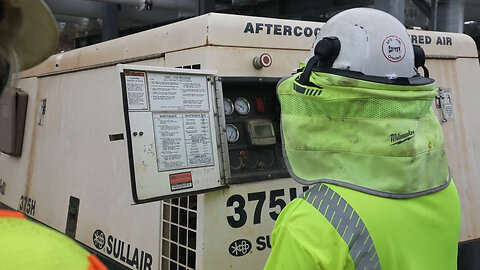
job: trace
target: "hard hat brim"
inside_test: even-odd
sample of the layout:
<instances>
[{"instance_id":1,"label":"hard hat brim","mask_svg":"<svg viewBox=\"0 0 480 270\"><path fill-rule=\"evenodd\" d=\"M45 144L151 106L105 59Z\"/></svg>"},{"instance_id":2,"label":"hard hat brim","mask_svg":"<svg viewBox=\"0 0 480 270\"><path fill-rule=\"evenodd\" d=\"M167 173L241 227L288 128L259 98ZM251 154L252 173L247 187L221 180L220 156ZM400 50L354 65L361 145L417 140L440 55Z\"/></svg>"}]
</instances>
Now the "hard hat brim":
<instances>
[{"instance_id":1,"label":"hard hat brim","mask_svg":"<svg viewBox=\"0 0 480 270\"><path fill-rule=\"evenodd\" d=\"M3 0L4 4L9 4L15 8L19 8L21 13L21 21L16 30L7 38L10 48L15 52L17 60L17 71L28 69L40 63L52 54L56 49L58 41L58 32L56 24L52 14L46 4L41 0L18 0L14 1L8 0Z\"/></svg>"}]
</instances>

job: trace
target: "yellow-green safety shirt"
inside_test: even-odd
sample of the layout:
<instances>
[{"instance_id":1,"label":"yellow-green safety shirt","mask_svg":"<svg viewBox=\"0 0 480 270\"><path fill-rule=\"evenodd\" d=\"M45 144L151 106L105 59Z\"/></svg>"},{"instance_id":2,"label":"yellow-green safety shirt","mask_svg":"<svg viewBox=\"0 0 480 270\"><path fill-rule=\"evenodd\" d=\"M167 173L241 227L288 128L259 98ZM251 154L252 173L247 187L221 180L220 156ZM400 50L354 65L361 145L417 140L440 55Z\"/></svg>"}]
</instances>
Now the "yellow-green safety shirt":
<instances>
[{"instance_id":1,"label":"yellow-green safety shirt","mask_svg":"<svg viewBox=\"0 0 480 270\"><path fill-rule=\"evenodd\" d=\"M358 214L368 231L374 246L381 268L356 268L347 242L342 238L341 234L323 214L304 198L298 198L291 202L281 213L275 224L272 236L272 251L264 269L295 269L352 270L357 269L368 270L373 269L396 270L448 270L457 269L457 253L460 223L460 205L455 185L452 180L448 187L436 193L408 199L396 199L381 197L330 184L317 184L311 188L315 188L319 185L325 185L343 198Z\"/></svg>"},{"instance_id":2,"label":"yellow-green safety shirt","mask_svg":"<svg viewBox=\"0 0 480 270\"><path fill-rule=\"evenodd\" d=\"M26 219L21 212L0 209L0 269L5 270L90 270L108 270L98 258L81 247L73 240L64 235L45 226Z\"/></svg>"},{"instance_id":3,"label":"yellow-green safety shirt","mask_svg":"<svg viewBox=\"0 0 480 270\"><path fill-rule=\"evenodd\" d=\"M455 186L449 173L441 126L431 106L437 90L432 80L423 80L417 77L388 82L373 78L369 80L348 72L338 74L332 69L314 69L307 84L296 74L280 82L277 88L281 109L282 147L288 171L295 181L312 187L301 198L294 200L282 212L276 222L272 236L272 252L265 269L386 270L446 270L456 269L458 242L460 226L460 205Z\"/></svg>"}]
</instances>

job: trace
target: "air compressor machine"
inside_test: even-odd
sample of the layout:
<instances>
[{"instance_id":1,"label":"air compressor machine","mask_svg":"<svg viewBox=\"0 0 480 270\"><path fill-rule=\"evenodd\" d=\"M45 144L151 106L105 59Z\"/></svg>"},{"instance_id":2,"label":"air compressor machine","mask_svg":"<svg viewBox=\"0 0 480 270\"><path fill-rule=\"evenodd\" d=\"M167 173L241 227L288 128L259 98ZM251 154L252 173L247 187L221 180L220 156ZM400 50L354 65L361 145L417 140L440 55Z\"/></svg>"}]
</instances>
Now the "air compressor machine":
<instances>
[{"instance_id":1,"label":"air compressor machine","mask_svg":"<svg viewBox=\"0 0 480 270\"><path fill-rule=\"evenodd\" d=\"M280 211L307 188L296 183L289 177L282 156L279 121L280 109L275 90L278 81L296 69L299 61L307 59L316 33L321 29L321 23L211 13L154 29L53 56L33 69L17 74L10 88L0 101L0 128L10 132L0 132L0 201L69 236L101 255L131 269L262 269L271 248L270 234ZM480 70L475 43L463 34L419 31L409 31L412 42L424 47L431 76L436 79L439 92L435 106L444 131L450 169L456 181L462 204L462 225L460 249L480 238L480 216L474 213L480 206L476 191L480 189L480 145L474 134L480 134L480 90Z\"/></svg>"}]
</instances>

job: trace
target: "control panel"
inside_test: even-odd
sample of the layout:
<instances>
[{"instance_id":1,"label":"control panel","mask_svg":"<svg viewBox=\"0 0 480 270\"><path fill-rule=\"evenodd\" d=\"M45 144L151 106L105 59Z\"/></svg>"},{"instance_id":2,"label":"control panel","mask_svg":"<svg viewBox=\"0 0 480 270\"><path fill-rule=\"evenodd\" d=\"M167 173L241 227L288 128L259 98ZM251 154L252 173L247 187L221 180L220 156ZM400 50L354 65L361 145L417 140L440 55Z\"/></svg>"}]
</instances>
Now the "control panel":
<instances>
[{"instance_id":1,"label":"control panel","mask_svg":"<svg viewBox=\"0 0 480 270\"><path fill-rule=\"evenodd\" d=\"M280 130L280 106L276 93L276 86L280 78L238 77L222 77L223 101L226 122L226 127L232 183L238 183L279 178L289 176L283 159Z\"/></svg>"}]
</instances>

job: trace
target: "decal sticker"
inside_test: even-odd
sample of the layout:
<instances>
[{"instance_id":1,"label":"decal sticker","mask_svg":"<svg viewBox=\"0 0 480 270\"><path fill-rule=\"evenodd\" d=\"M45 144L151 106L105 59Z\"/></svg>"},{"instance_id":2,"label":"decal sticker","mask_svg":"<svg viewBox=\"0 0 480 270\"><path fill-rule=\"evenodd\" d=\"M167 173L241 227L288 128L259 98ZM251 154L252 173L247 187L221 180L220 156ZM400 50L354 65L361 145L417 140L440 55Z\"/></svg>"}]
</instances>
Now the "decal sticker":
<instances>
[{"instance_id":1,"label":"decal sticker","mask_svg":"<svg viewBox=\"0 0 480 270\"><path fill-rule=\"evenodd\" d=\"M210 121L207 113L166 114L154 113L153 118L157 155L157 161L158 171L164 171L185 168L195 168L205 166L214 166L214 159L212 143L212 134L210 128Z\"/></svg>"},{"instance_id":2,"label":"decal sticker","mask_svg":"<svg viewBox=\"0 0 480 270\"><path fill-rule=\"evenodd\" d=\"M123 262L132 267L132 269L143 270L151 270L152 266L153 258L151 254L136 247L109 234L107 238L101 229L97 229L93 234L92 240L95 247L99 250L114 258Z\"/></svg>"},{"instance_id":3,"label":"decal sticker","mask_svg":"<svg viewBox=\"0 0 480 270\"><path fill-rule=\"evenodd\" d=\"M262 251L268 248L269 249L271 249L271 244L270 235L265 235L267 236L261 236L257 237L256 241L257 245L256 249L259 251Z\"/></svg>"},{"instance_id":4,"label":"decal sticker","mask_svg":"<svg viewBox=\"0 0 480 270\"><path fill-rule=\"evenodd\" d=\"M171 174L170 173L169 178L171 189L171 191L176 191L186 189L193 188L193 185L191 172L184 172L182 173Z\"/></svg>"},{"instance_id":5,"label":"decal sticker","mask_svg":"<svg viewBox=\"0 0 480 270\"><path fill-rule=\"evenodd\" d=\"M229 247L229 253L233 256L238 257L243 256L249 253L252 247L252 245L250 241L246 239L240 239L231 243Z\"/></svg>"},{"instance_id":6,"label":"decal sticker","mask_svg":"<svg viewBox=\"0 0 480 270\"><path fill-rule=\"evenodd\" d=\"M411 41L414 44L432 44L432 40L434 45L440 45L451 46L453 45L453 41L451 37L447 36L437 36L435 40L435 38L428 35L412 35L414 34L410 35Z\"/></svg>"},{"instance_id":7,"label":"decal sticker","mask_svg":"<svg viewBox=\"0 0 480 270\"><path fill-rule=\"evenodd\" d=\"M293 187L288 189L278 189L267 191L252 192L243 196L239 194L234 194L227 199L226 204L227 207L233 207L233 214L226 217L229 225L233 228L241 228L246 224L248 219L252 220L252 214L253 216L253 225L260 224L262 223L262 218L264 218L268 215L272 221L276 221L282 210L286 207L287 203L298 197L298 193L297 188ZM253 213L248 213L247 210L252 208L247 206L247 204L254 205L254 209ZM305 192L308 188L308 186L303 186L300 192Z\"/></svg>"},{"instance_id":8,"label":"decal sticker","mask_svg":"<svg viewBox=\"0 0 480 270\"><path fill-rule=\"evenodd\" d=\"M34 200L26 196L22 195L20 199L19 207L19 211L20 211L30 216L34 216L35 214L36 200Z\"/></svg>"},{"instance_id":9,"label":"decal sticker","mask_svg":"<svg viewBox=\"0 0 480 270\"><path fill-rule=\"evenodd\" d=\"M236 240L229 245L228 250L231 255L235 257L241 257L249 254L253 254L254 249L253 248L255 245L255 249L260 252L271 249L271 235L261 235L255 238L255 243L250 242L248 239L240 239Z\"/></svg>"},{"instance_id":10,"label":"decal sticker","mask_svg":"<svg viewBox=\"0 0 480 270\"><path fill-rule=\"evenodd\" d=\"M95 247L100 250L104 248L105 244L105 239L106 241L105 234L100 230L96 230L93 235L93 242Z\"/></svg>"},{"instance_id":11,"label":"decal sticker","mask_svg":"<svg viewBox=\"0 0 480 270\"><path fill-rule=\"evenodd\" d=\"M202 75L165 74L155 73L153 72L148 74L148 83L150 107L152 112L209 112L209 97L206 77Z\"/></svg>"},{"instance_id":12,"label":"decal sticker","mask_svg":"<svg viewBox=\"0 0 480 270\"><path fill-rule=\"evenodd\" d=\"M398 62L402 61L405 56L406 52L406 48L404 42L398 36L392 35L390 36L389 36L383 41L382 46L383 54L387 60L391 61L392 62Z\"/></svg>"},{"instance_id":13,"label":"decal sticker","mask_svg":"<svg viewBox=\"0 0 480 270\"><path fill-rule=\"evenodd\" d=\"M445 122L448 120L453 120L454 118L454 112L452 92L450 89L440 88L438 90L438 94L435 99L436 101L436 107L441 109L443 118L441 122Z\"/></svg>"},{"instance_id":14,"label":"decal sticker","mask_svg":"<svg viewBox=\"0 0 480 270\"><path fill-rule=\"evenodd\" d=\"M0 193L1 195L5 195L6 189L6 182L4 181L0 178Z\"/></svg>"},{"instance_id":15,"label":"decal sticker","mask_svg":"<svg viewBox=\"0 0 480 270\"><path fill-rule=\"evenodd\" d=\"M129 110L146 110L148 109L145 74L144 72L140 72L126 71L125 74L125 79L126 89L128 101L128 106Z\"/></svg>"},{"instance_id":16,"label":"decal sticker","mask_svg":"<svg viewBox=\"0 0 480 270\"><path fill-rule=\"evenodd\" d=\"M307 37L316 36L320 31L319 27L315 28L309 27L303 27L296 25L287 25L275 24L263 23L247 22L244 29L243 33L254 34L258 34L275 35L284 36Z\"/></svg>"}]
</instances>

